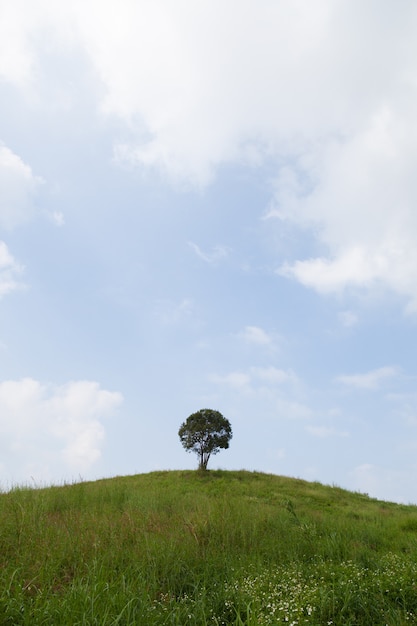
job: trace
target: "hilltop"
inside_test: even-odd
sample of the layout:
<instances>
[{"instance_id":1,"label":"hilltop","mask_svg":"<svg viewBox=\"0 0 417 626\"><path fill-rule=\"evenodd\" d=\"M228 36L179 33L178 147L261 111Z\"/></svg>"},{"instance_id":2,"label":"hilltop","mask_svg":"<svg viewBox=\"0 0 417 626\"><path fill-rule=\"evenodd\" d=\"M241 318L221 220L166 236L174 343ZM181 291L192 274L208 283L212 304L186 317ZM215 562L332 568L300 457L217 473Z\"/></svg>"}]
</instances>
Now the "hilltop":
<instances>
[{"instance_id":1,"label":"hilltop","mask_svg":"<svg viewBox=\"0 0 417 626\"><path fill-rule=\"evenodd\" d=\"M297 479L245 471L165 471L41 489L20 488L0 495L0 531L1 577L0 624L122 624L127 625L178 624L317 624L417 624L417 565L417 507L379 501L367 495Z\"/></svg>"}]
</instances>

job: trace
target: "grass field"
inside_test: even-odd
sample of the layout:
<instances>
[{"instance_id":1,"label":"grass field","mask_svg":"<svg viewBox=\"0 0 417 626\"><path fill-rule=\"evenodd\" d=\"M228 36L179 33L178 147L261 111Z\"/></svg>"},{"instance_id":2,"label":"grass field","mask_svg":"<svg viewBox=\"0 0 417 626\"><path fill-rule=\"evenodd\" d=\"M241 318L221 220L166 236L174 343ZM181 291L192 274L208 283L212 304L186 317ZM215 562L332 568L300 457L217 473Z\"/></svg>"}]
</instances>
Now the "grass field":
<instances>
[{"instance_id":1,"label":"grass field","mask_svg":"<svg viewBox=\"0 0 417 626\"><path fill-rule=\"evenodd\" d=\"M0 495L0 624L50 625L227 625L288 624L396 626L417 623L417 507L381 502L363 495L300 480L249 472L212 471L208 472L170 471L41 489L20 488Z\"/></svg>"}]
</instances>

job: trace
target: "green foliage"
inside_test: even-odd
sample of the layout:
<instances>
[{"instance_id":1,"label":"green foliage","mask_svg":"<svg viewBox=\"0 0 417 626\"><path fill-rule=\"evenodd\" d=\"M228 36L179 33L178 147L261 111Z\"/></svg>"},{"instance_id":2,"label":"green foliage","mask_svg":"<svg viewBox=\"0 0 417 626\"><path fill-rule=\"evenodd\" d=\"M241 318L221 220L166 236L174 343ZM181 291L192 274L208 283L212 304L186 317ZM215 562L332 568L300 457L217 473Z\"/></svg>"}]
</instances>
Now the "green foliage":
<instances>
[{"instance_id":1,"label":"green foliage","mask_svg":"<svg viewBox=\"0 0 417 626\"><path fill-rule=\"evenodd\" d=\"M197 412L190 415L187 419L181 426L178 433L182 444L185 449L196 453L199 459L199 470L206 470L211 455L215 455L222 449L227 449L232 436L232 430L230 422L219 412L211 409L202 409Z\"/></svg>"},{"instance_id":2,"label":"green foliage","mask_svg":"<svg viewBox=\"0 0 417 626\"><path fill-rule=\"evenodd\" d=\"M251 472L161 472L36 490L20 489L0 495L0 625L109 625L132 626L187 625L244 626L290 624L373 626L417 624L417 537L416 528L417 507L391 504L316 483Z\"/></svg>"}]
</instances>

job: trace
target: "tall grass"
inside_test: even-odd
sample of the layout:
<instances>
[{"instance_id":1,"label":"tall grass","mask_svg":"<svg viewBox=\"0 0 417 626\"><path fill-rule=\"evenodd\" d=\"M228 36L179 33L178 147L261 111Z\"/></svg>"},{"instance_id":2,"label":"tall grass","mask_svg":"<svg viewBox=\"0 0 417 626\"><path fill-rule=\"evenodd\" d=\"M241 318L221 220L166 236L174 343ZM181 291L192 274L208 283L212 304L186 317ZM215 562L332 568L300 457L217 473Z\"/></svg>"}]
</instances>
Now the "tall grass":
<instances>
[{"instance_id":1,"label":"tall grass","mask_svg":"<svg viewBox=\"0 0 417 626\"><path fill-rule=\"evenodd\" d=\"M0 494L0 624L140 625L273 624L397 625L417 622L417 508L381 502L333 487L259 473L218 471L214 472L164 472L35 490L23 488Z\"/></svg>"}]
</instances>

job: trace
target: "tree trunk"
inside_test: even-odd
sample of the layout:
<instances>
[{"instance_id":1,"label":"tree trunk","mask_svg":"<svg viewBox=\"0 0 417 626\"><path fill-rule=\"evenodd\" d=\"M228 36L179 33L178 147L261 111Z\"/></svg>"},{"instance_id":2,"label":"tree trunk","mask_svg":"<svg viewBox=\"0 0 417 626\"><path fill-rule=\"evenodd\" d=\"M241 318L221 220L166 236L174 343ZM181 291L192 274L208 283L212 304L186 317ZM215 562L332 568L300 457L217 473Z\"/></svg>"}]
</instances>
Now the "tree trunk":
<instances>
[{"instance_id":1,"label":"tree trunk","mask_svg":"<svg viewBox=\"0 0 417 626\"><path fill-rule=\"evenodd\" d=\"M200 454L199 465L199 470L206 471L207 469L208 462L210 457L210 453L201 452Z\"/></svg>"}]
</instances>

